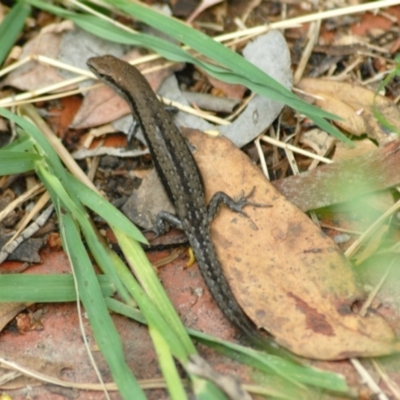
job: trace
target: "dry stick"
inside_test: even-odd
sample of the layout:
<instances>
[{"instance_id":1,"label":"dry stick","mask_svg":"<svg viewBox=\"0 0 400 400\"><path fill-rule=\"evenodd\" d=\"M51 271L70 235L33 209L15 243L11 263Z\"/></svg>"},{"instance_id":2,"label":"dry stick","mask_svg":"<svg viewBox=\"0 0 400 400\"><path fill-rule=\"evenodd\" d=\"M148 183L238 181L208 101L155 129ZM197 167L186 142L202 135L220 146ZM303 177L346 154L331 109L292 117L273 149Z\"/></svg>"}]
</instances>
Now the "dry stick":
<instances>
[{"instance_id":1,"label":"dry stick","mask_svg":"<svg viewBox=\"0 0 400 400\"><path fill-rule=\"evenodd\" d=\"M100 146L94 149L90 149L86 148L80 149L72 153L72 157L76 160L85 159L85 158L94 157L105 155L113 156L121 158L136 157L140 157L149 154L148 149L142 150L138 149L132 150L128 150L119 148L104 147Z\"/></svg>"},{"instance_id":2,"label":"dry stick","mask_svg":"<svg viewBox=\"0 0 400 400\"><path fill-rule=\"evenodd\" d=\"M380 8L387 8L387 7L399 5L399 0L384 0L371 3L367 3L359 5L340 8L333 10L323 11L303 16L276 22L267 25L259 26L242 31L221 35L213 39L219 42L223 42L229 40L246 35L253 36L257 36L273 29L282 29L296 27L303 24L315 21L335 18L341 16L345 16L366 11L376 10Z\"/></svg>"},{"instance_id":3,"label":"dry stick","mask_svg":"<svg viewBox=\"0 0 400 400\"><path fill-rule=\"evenodd\" d=\"M318 155L289 144L279 141L268 136L262 136L261 140L274 145L281 148L286 149L288 149L296 153L301 154L313 159L323 162L327 164L330 164L334 162L330 159Z\"/></svg>"},{"instance_id":4,"label":"dry stick","mask_svg":"<svg viewBox=\"0 0 400 400\"><path fill-rule=\"evenodd\" d=\"M372 359L371 360L371 361L376 370L379 374L383 381L385 382L389 389L392 393L396 400L400 400L400 390L398 386L395 381L392 380L382 369L380 365L376 360Z\"/></svg>"},{"instance_id":5,"label":"dry stick","mask_svg":"<svg viewBox=\"0 0 400 400\"><path fill-rule=\"evenodd\" d=\"M4 208L0 213L0 222L13 210L21 204L32 197L37 195L39 193L45 189L41 183L36 185L23 194L19 196L13 201Z\"/></svg>"},{"instance_id":6,"label":"dry stick","mask_svg":"<svg viewBox=\"0 0 400 400\"><path fill-rule=\"evenodd\" d=\"M360 231L352 230L344 228L337 227L329 224L324 223L320 225L322 226L321 227L338 231L338 232L342 232L354 235L360 235L363 233Z\"/></svg>"},{"instance_id":7,"label":"dry stick","mask_svg":"<svg viewBox=\"0 0 400 400\"><path fill-rule=\"evenodd\" d=\"M389 400L385 393L383 392L377 384L372 378L368 372L360 362L358 359L351 358L350 361L363 380L366 385L373 391L375 398L379 399L380 400Z\"/></svg>"},{"instance_id":8,"label":"dry stick","mask_svg":"<svg viewBox=\"0 0 400 400\"><path fill-rule=\"evenodd\" d=\"M30 369L22 366L14 362L7 360L3 358L0 358L0 366L17 371L29 377L37 379L41 381L53 384L60 386L69 388L73 388L87 390L101 390L98 385L93 384L89 383L79 383L64 381ZM108 390L117 390L115 383L107 383L106 385Z\"/></svg>"},{"instance_id":9,"label":"dry stick","mask_svg":"<svg viewBox=\"0 0 400 400\"><path fill-rule=\"evenodd\" d=\"M0 378L0 387L2 387L9 382L10 382L16 379L22 375L20 372L16 371L12 371L7 373L2 373L1 377ZM4 399L6 400L8 398Z\"/></svg>"},{"instance_id":10,"label":"dry stick","mask_svg":"<svg viewBox=\"0 0 400 400\"><path fill-rule=\"evenodd\" d=\"M334 81L343 81L347 79L348 75L348 73L354 69L364 61L364 57L359 56L339 74L334 76L329 76L329 80Z\"/></svg>"},{"instance_id":11,"label":"dry stick","mask_svg":"<svg viewBox=\"0 0 400 400\"><path fill-rule=\"evenodd\" d=\"M390 264L388 268L382 277L380 281L370 293L367 298L360 310L359 313L364 318L366 314L370 305L385 281L391 270L394 264L394 259Z\"/></svg>"},{"instance_id":12,"label":"dry stick","mask_svg":"<svg viewBox=\"0 0 400 400\"><path fill-rule=\"evenodd\" d=\"M311 24L308 32L309 40L302 54L302 56L297 68L294 74L293 80L294 86L298 83L302 77L305 69L307 65L315 45L317 42L321 24L321 18Z\"/></svg>"},{"instance_id":13,"label":"dry stick","mask_svg":"<svg viewBox=\"0 0 400 400\"><path fill-rule=\"evenodd\" d=\"M362 242L387 218L400 209L400 200L393 205L382 215L372 224L369 227L344 253L347 258L351 258L358 249Z\"/></svg>"},{"instance_id":14,"label":"dry stick","mask_svg":"<svg viewBox=\"0 0 400 400\"><path fill-rule=\"evenodd\" d=\"M51 204L37 219L36 221L32 223L29 227L24 230L19 237L12 241L7 243L0 251L0 264L19 246L22 242L30 237L45 224L47 220L50 216L54 208Z\"/></svg>"},{"instance_id":15,"label":"dry stick","mask_svg":"<svg viewBox=\"0 0 400 400\"><path fill-rule=\"evenodd\" d=\"M44 192L33 208L28 214L26 214L20 222L21 224L14 234L4 246L5 247L19 235L29 223L36 215L39 211L43 208L50 198L48 192Z\"/></svg>"},{"instance_id":16,"label":"dry stick","mask_svg":"<svg viewBox=\"0 0 400 400\"><path fill-rule=\"evenodd\" d=\"M4 358L0 358L0 367L6 369L17 371L22 374L40 381L64 387L86 390L102 391L103 389L101 385L88 382L80 383L66 381L38 372L8 360ZM156 379L145 379L138 381L142 389L166 389L166 384L164 380L160 378ZM114 382L104 383L108 391L117 391L118 389Z\"/></svg>"},{"instance_id":17,"label":"dry stick","mask_svg":"<svg viewBox=\"0 0 400 400\"><path fill-rule=\"evenodd\" d=\"M255 139L254 143L256 147L258 153L261 166L263 172L268 181L270 181L270 178L268 169L264 154L262 150L262 148L260 142L261 137L264 136L264 132L263 132Z\"/></svg>"}]
</instances>

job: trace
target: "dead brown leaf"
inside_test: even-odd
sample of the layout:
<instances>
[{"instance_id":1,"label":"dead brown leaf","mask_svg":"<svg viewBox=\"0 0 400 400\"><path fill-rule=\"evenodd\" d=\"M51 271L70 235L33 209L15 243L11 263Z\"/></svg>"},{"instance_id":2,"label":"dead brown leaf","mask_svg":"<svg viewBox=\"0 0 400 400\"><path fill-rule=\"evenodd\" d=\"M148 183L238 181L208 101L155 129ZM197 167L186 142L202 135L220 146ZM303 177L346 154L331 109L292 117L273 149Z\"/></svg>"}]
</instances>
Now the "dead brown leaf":
<instances>
[{"instance_id":1,"label":"dead brown leaf","mask_svg":"<svg viewBox=\"0 0 400 400\"><path fill-rule=\"evenodd\" d=\"M241 100L246 92L247 88L242 85L238 84L233 84L225 82L213 77L210 75L206 75L208 81L212 86L214 88L218 91L222 91L228 98Z\"/></svg>"},{"instance_id":2,"label":"dead brown leaf","mask_svg":"<svg viewBox=\"0 0 400 400\"><path fill-rule=\"evenodd\" d=\"M244 154L224 138L211 138L191 130L187 135L192 144L196 147L195 157L204 180L208 200L216 191L223 190L231 196L239 195L241 190L248 193L256 186L252 201L273 206L268 208L245 207L249 219L223 208L212 223L212 236L225 274L239 303L256 325L269 331L281 345L302 356L316 359L335 360L353 357L389 354L399 349L392 329L380 315L370 312L364 319L353 312L352 305L365 297L360 287L351 265L338 249L332 240L321 232L304 213L294 206L274 188Z\"/></svg>"},{"instance_id":3,"label":"dead brown leaf","mask_svg":"<svg viewBox=\"0 0 400 400\"><path fill-rule=\"evenodd\" d=\"M22 90L33 90L64 81L64 78L58 74L57 69L52 66L42 64L36 61L30 61L29 63L9 74L3 84L15 87ZM31 54L40 55L44 55L50 58L56 59L57 57L64 32L73 29L73 24L69 21L65 21L59 24L52 24L42 29L42 32L24 46L20 59L23 59Z\"/></svg>"},{"instance_id":4,"label":"dead brown leaf","mask_svg":"<svg viewBox=\"0 0 400 400\"><path fill-rule=\"evenodd\" d=\"M341 117L344 121L335 121L336 124L348 132L357 136L367 133L369 137L375 139L381 143L386 141L388 136L377 120L374 115L374 101L377 110L387 122L391 125L398 131L400 131L400 112L395 104L388 98L378 95L373 91L360 86L354 83L340 82L325 79L307 78L303 78L298 85L299 89L317 96L316 105L327 111L335 114Z\"/></svg>"}]
</instances>

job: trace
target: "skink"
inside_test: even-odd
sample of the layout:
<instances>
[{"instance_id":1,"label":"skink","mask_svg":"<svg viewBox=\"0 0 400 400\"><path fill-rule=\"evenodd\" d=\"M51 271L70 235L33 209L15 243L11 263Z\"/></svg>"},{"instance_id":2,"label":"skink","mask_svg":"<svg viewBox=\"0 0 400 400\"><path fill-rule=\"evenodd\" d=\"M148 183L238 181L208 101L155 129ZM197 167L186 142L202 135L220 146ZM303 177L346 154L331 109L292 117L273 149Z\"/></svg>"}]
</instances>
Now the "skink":
<instances>
[{"instance_id":1,"label":"skink","mask_svg":"<svg viewBox=\"0 0 400 400\"><path fill-rule=\"evenodd\" d=\"M161 217L184 231L194 252L201 273L210 291L220 308L229 320L247 336L253 343L258 345L267 344L267 338L260 333L245 314L237 302L224 276L211 239L209 222L216 211L219 203L223 202L236 211L241 212L241 208L248 203L245 197L235 202L222 192L217 193L210 202L209 208L206 204L202 180L198 168L186 141L154 93L147 81L137 69L129 64L110 55L88 59L87 64L92 72L102 81L112 88L128 102L134 116L140 125L151 154L157 172L169 198L176 209L176 218L163 214Z\"/></svg>"}]
</instances>

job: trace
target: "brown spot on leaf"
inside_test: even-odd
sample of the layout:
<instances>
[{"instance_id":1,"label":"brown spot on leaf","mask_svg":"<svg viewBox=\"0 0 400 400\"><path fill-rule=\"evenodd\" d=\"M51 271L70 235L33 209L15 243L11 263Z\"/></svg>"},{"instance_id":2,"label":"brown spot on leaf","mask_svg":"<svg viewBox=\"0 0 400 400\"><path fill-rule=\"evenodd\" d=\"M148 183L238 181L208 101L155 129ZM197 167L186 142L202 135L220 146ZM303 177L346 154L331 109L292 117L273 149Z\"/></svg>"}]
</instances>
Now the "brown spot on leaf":
<instances>
[{"instance_id":1,"label":"brown spot on leaf","mask_svg":"<svg viewBox=\"0 0 400 400\"><path fill-rule=\"evenodd\" d=\"M312 307L299 297L290 292L289 291L288 296L293 298L296 301L296 305L299 310L305 314L306 320L306 327L317 333L322 334L326 336L335 336L334 331L331 325L327 321L326 316L318 312L316 308Z\"/></svg>"}]
</instances>

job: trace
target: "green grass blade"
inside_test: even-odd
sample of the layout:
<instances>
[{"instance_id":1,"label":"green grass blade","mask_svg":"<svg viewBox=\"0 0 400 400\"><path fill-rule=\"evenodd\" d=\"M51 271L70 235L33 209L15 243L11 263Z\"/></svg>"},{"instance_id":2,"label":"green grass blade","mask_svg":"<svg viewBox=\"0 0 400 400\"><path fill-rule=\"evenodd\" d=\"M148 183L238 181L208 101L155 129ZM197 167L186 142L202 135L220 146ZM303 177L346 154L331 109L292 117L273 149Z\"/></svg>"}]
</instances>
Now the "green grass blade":
<instances>
[{"instance_id":1,"label":"green grass blade","mask_svg":"<svg viewBox=\"0 0 400 400\"><path fill-rule=\"evenodd\" d=\"M144 289L138 283L133 277L131 271L128 270L125 265L116 265L117 272L136 301L138 305L149 324L154 324L161 333L169 335L167 341L173 350L173 354L183 365L188 359L188 355L196 353L196 349L190 340L177 314L158 279L154 272L153 268L139 244L115 228L114 232L127 260L130 264L136 266L137 277ZM176 319L172 318L174 322L171 324L171 317L169 313L165 313L163 308L160 308L157 299L162 297L171 307ZM144 276L153 274L149 271L153 271L154 279L159 283L151 282L154 286L149 289L149 285L143 285L143 281L147 282Z\"/></svg>"},{"instance_id":2,"label":"green grass blade","mask_svg":"<svg viewBox=\"0 0 400 400\"><path fill-rule=\"evenodd\" d=\"M108 275L115 285L119 295L126 303L131 304L132 302L132 298L129 294L123 281L121 280L116 271L115 264L118 258L114 256L114 252L110 250L107 243L100 237L96 234L89 219L82 219L78 217L79 223L87 244L97 264L104 273Z\"/></svg>"},{"instance_id":3,"label":"green grass blade","mask_svg":"<svg viewBox=\"0 0 400 400\"><path fill-rule=\"evenodd\" d=\"M39 0L29 0L31 4L65 18L69 18L82 28L107 40L113 40L119 43L138 45L148 48L173 61L190 62L198 66L214 77L230 83L241 84L261 95L290 106L308 116L324 129L339 139L347 143L352 144L350 140L333 126L328 123L324 118L338 119L338 117L309 104L296 96L254 65L246 60L241 56L206 35L191 28L182 22L166 16L139 3L133 3L125 1L107 1L110 5L119 7L122 11L142 20L152 26L168 34L177 40L186 44L220 64L220 67L197 59L178 46L166 40L154 36L142 34L132 34L105 21L89 15L73 13L45 3Z\"/></svg>"},{"instance_id":4,"label":"green grass blade","mask_svg":"<svg viewBox=\"0 0 400 400\"><path fill-rule=\"evenodd\" d=\"M20 129L19 128L17 129L18 133L18 137L12 142L8 144L1 148L1 151L10 151L23 152L28 150L32 150L33 144L31 140L30 136Z\"/></svg>"},{"instance_id":5,"label":"green grass blade","mask_svg":"<svg viewBox=\"0 0 400 400\"><path fill-rule=\"evenodd\" d=\"M118 230L113 230L116 236L122 250L128 262L132 267L138 280L145 291L154 303L169 325L175 332L183 342L188 354L197 353L181 321L169 299L146 255L140 245Z\"/></svg>"},{"instance_id":6,"label":"green grass blade","mask_svg":"<svg viewBox=\"0 0 400 400\"><path fill-rule=\"evenodd\" d=\"M318 388L344 393L348 393L349 389L343 376L334 373L323 371L293 362L280 357L249 349L240 345L219 340L201 332L189 330L190 334L198 340L203 343L226 355L269 374L274 373L294 384L305 384L314 386Z\"/></svg>"},{"instance_id":7,"label":"green grass blade","mask_svg":"<svg viewBox=\"0 0 400 400\"><path fill-rule=\"evenodd\" d=\"M69 212L65 212L58 209L57 211L60 222L60 230L64 248L68 255L73 266L78 284L79 295L84 306L96 341L109 367L114 380L123 398L127 399L131 399L145 400L145 396L137 381L126 363L121 341L107 309L105 301L88 255L81 240L79 232Z\"/></svg>"},{"instance_id":8,"label":"green grass blade","mask_svg":"<svg viewBox=\"0 0 400 400\"><path fill-rule=\"evenodd\" d=\"M29 121L15 114L4 108L0 108L0 115L4 117L13 121L29 134L33 143L32 144L36 149L39 155L43 157L43 161L54 171L55 175L61 179L65 179L66 172L62 164L54 150L50 144L42 134L38 128L33 124Z\"/></svg>"},{"instance_id":9,"label":"green grass blade","mask_svg":"<svg viewBox=\"0 0 400 400\"><path fill-rule=\"evenodd\" d=\"M69 302L76 301L76 294L74 282L72 275L62 274L48 274L44 275L22 274L0 274L0 302L38 302L43 303L52 302ZM112 296L115 291L115 286L107 276L103 275L97 275L103 298L104 297Z\"/></svg>"},{"instance_id":10,"label":"green grass blade","mask_svg":"<svg viewBox=\"0 0 400 400\"><path fill-rule=\"evenodd\" d=\"M1 40L0 53L0 65L3 64L8 54L14 45L24 26L24 22L29 15L31 10L31 6L27 5L25 1L18 1L13 7L9 13L5 17L0 25L0 36Z\"/></svg>"},{"instance_id":11,"label":"green grass blade","mask_svg":"<svg viewBox=\"0 0 400 400\"><path fill-rule=\"evenodd\" d=\"M12 151L0 150L0 176L5 175L9 175L22 173L26 172L31 171L35 168L35 162L42 160L37 154L24 152L18 152Z\"/></svg>"},{"instance_id":12,"label":"green grass blade","mask_svg":"<svg viewBox=\"0 0 400 400\"><path fill-rule=\"evenodd\" d=\"M89 217L79 198L79 194L86 205L93 206L93 210L115 225L128 232L129 235L142 241L146 241L141 234L132 223L110 204L104 200L80 183L76 183L76 179L66 172L55 151L46 138L35 125L23 118L14 114L7 110L0 108L0 114L12 120L29 134L38 152L43 159L35 163L35 169L53 198L57 198L62 202L64 207L70 211L78 220L83 230L86 239L91 247L97 262L102 267L104 272L109 275L115 284L119 293L124 299L128 301L128 296L124 286L114 271L112 263L107 255L107 253L99 242L89 222Z\"/></svg>"},{"instance_id":13,"label":"green grass blade","mask_svg":"<svg viewBox=\"0 0 400 400\"><path fill-rule=\"evenodd\" d=\"M184 400L188 398L186 393L181 379L177 370L177 368L171 353L171 349L164 337L158 330L153 327L152 326L149 330L151 336L154 344L161 371L166 382L169 394L171 399L176 400Z\"/></svg>"},{"instance_id":14,"label":"green grass blade","mask_svg":"<svg viewBox=\"0 0 400 400\"><path fill-rule=\"evenodd\" d=\"M226 74L216 74L212 68L205 68L204 62L201 66L206 69L208 73L218 78L226 81L230 83L238 83L243 84L250 89L259 94L285 104L308 116L318 124L322 118L330 118L337 119L338 117L313 106L299 98L259 68L246 60L240 55L214 40L208 36L192 28L186 24L176 19L167 16L145 5L138 2L129 2L125 0L105 0L105 2L146 23L154 28L166 33L176 40L185 44L214 61L226 69ZM352 144L350 140L333 126L327 124L324 129L328 128L328 132L343 141Z\"/></svg>"},{"instance_id":15,"label":"green grass blade","mask_svg":"<svg viewBox=\"0 0 400 400\"><path fill-rule=\"evenodd\" d=\"M143 235L132 223L127 217L106 200L82 183L72 175L68 174L66 184L75 194L78 199L85 205L102 217L110 226L115 227L124 232L135 240L145 244L149 244Z\"/></svg>"},{"instance_id":16,"label":"green grass blade","mask_svg":"<svg viewBox=\"0 0 400 400\"><path fill-rule=\"evenodd\" d=\"M383 114L379 111L378 106L376 100L378 95L389 83L392 79L399 76L400 68L400 57L396 55L395 60L395 65L393 69L378 86L375 91L375 94L373 100L373 106L372 106L374 117L377 119L381 126L385 128L389 132L393 132L400 136L400 131L388 121Z\"/></svg>"},{"instance_id":17,"label":"green grass blade","mask_svg":"<svg viewBox=\"0 0 400 400\"><path fill-rule=\"evenodd\" d=\"M124 267L119 271L121 279L129 286L133 295L151 328L154 326L157 331L162 333L163 339L169 346L174 357L178 359L184 367L187 362L190 354L196 354L197 352L186 331L181 321L163 288L148 259L139 244L123 233L115 229L114 232L118 240L118 242L129 264L133 267L134 271L145 291L146 295L145 297L143 290L133 278L130 272ZM215 385L210 382L189 374L193 384L193 388L197 398L202 399L226 399L222 393ZM162 346L162 344L156 343L154 347Z\"/></svg>"},{"instance_id":18,"label":"green grass blade","mask_svg":"<svg viewBox=\"0 0 400 400\"><path fill-rule=\"evenodd\" d=\"M79 204L78 204L71 198L59 179L47 169L45 163L41 161L42 162L36 163L35 169L40 179L46 188L49 192L54 202L54 198L55 199L62 204L63 209L67 210L80 220L86 220L87 216L86 217L85 212Z\"/></svg>"},{"instance_id":19,"label":"green grass blade","mask_svg":"<svg viewBox=\"0 0 400 400\"><path fill-rule=\"evenodd\" d=\"M327 390L337 392L344 394L348 393L349 389L343 376L333 373L320 370L293 362L280 357L259 352L237 344L225 341L198 331L191 329L187 329L191 336L204 344L213 348L228 357L235 359L256 369L261 371L267 375L276 378L277 375L285 383L282 385L288 389L281 392L282 397L292 399L291 394L306 390L304 385L315 387L318 390ZM135 309L111 298L105 299L110 310L140 322L144 321L142 314Z\"/></svg>"},{"instance_id":20,"label":"green grass blade","mask_svg":"<svg viewBox=\"0 0 400 400\"><path fill-rule=\"evenodd\" d=\"M114 283L120 296L128 302L130 298L126 290L124 285L119 278L115 271L113 263L109 256L109 253L100 241L93 228L90 222L90 219L85 210L79 202L74 200L65 189L61 182L56 176L52 174L41 164L36 164L36 171L41 180L51 195L52 199L57 199L65 209L72 213L79 224L85 237L87 243L93 255L102 271L107 274Z\"/></svg>"},{"instance_id":21,"label":"green grass blade","mask_svg":"<svg viewBox=\"0 0 400 400\"><path fill-rule=\"evenodd\" d=\"M132 305L132 299L125 287L134 279L130 271L124 266L126 273L123 284L117 273L118 269L122 264L107 247L103 246L94 232L86 212L75 192L79 192L86 202L93 204L93 199L87 190L83 191L79 184L73 185L75 190L67 187L73 180L64 170L56 155L48 144L47 140L35 126L21 118L10 113L6 110L1 110L5 115L10 117L31 134L37 150L40 154L34 164L36 172L50 194L54 203L61 206L63 211L57 211L61 228L65 228L60 218L73 214L76 221L84 234L86 242L99 265L107 274L124 299ZM164 320L161 314L157 312L150 320L154 327L165 334L166 341L177 356L184 363L188 356L182 343ZM74 258L84 260L88 259L87 253L84 257L79 247L83 245L75 233L75 239L67 241L73 231L70 224L64 231L64 237L63 241L64 247L73 262ZM145 309L146 315L151 313L150 301L144 305L142 300L141 304ZM139 299L143 300L143 294L138 285ZM94 303L98 300L91 299L91 303L94 308L99 306ZM113 362L113 358L105 356L108 363ZM101 207L105 205L101 202L97 204ZM63 180L59 179L58 175L63 176ZM131 241L133 242L132 235L129 231ZM62 170L59 174L54 171ZM88 304L83 300L86 308ZM126 226L121 227L128 231ZM112 219L109 214L108 219Z\"/></svg>"}]
</instances>

